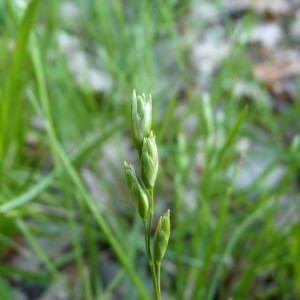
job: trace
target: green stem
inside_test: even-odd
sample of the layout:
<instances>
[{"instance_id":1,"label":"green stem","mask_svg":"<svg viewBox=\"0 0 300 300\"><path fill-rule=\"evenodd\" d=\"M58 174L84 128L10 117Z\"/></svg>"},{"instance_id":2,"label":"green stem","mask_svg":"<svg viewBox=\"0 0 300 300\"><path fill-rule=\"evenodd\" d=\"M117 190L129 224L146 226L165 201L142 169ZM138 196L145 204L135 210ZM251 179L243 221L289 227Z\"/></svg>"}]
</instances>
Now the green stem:
<instances>
[{"instance_id":1,"label":"green stem","mask_svg":"<svg viewBox=\"0 0 300 300\"><path fill-rule=\"evenodd\" d=\"M160 298L161 296L161 290L160 279L160 275L161 263L159 262L155 262L156 277L157 281L157 287Z\"/></svg>"},{"instance_id":2,"label":"green stem","mask_svg":"<svg viewBox=\"0 0 300 300\"><path fill-rule=\"evenodd\" d=\"M153 260L151 249L151 231L153 220L154 208L153 193L153 189L149 191L149 216L148 221L149 219L148 226L147 225L147 219L143 220L144 227L145 243L148 262L151 271L153 286L155 294L155 298L156 300L160 300L161 299L160 288L160 282L158 281L157 274L156 266Z\"/></svg>"},{"instance_id":3,"label":"green stem","mask_svg":"<svg viewBox=\"0 0 300 300\"><path fill-rule=\"evenodd\" d=\"M149 204L150 220L151 224L149 225L151 225L150 229L151 231L153 216L154 212L154 208L153 193L153 189L148 190L149 192Z\"/></svg>"},{"instance_id":4,"label":"green stem","mask_svg":"<svg viewBox=\"0 0 300 300\"><path fill-rule=\"evenodd\" d=\"M157 282L156 271L154 263L152 257L150 243L150 237L148 233L148 229L147 227L146 220L143 220L144 227L146 252L147 256L148 263L150 267L152 280L154 292L155 292L155 298L156 300L160 300L160 296L159 294Z\"/></svg>"},{"instance_id":5,"label":"green stem","mask_svg":"<svg viewBox=\"0 0 300 300\"><path fill-rule=\"evenodd\" d=\"M150 247L150 242L151 232L153 221L154 208L153 199L153 190L149 190L149 219L148 230L146 234L147 234L148 238L149 254L149 256L153 261Z\"/></svg>"}]
</instances>

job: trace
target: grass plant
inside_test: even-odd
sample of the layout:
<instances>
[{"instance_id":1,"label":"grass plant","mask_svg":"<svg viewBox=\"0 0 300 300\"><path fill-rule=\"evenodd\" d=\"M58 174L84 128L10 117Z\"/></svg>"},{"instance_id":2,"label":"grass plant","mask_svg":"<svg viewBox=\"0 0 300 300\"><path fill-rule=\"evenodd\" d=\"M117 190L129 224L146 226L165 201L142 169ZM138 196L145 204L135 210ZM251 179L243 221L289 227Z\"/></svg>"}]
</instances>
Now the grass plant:
<instances>
[{"instance_id":1,"label":"grass plant","mask_svg":"<svg viewBox=\"0 0 300 300\"><path fill-rule=\"evenodd\" d=\"M209 1L218 9L221 26L214 26L193 18L197 1L152 1L144 0L88 1L30 0L22 9L14 0L2 0L0 4L0 266L0 300L17 300L20 292L35 300L53 287L73 299L102 300L116 297L127 300L138 299L178 299L208 300L217 299L298 299L300 294L299 186L300 146L299 138L300 92L299 78L294 79L295 99L279 110L275 110L275 100L268 89L253 76L248 46L240 38L260 20L252 10L238 21L224 10L220 1ZM231 50L208 80L200 82L195 70L199 62L191 60L191 50L197 41L213 41L216 36L230 42ZM106 90L95 90L78 82L68 62L75 50L86 57L90 67L106 74L110 84ZM137 105L135 112L140 117L148 110L144 119L133 115L127 100L134 86L140 91L151 91L155 103L150 109L150 97L133 95ZM251 85L251 98L236 94L236 85L242 80ZM135 174L131 165L125 164L125 174L136 209L132 208L122 166L124 159L142 170ZM74 42L68 53L64 52L60 39L62 32ZM73 14L61 16L64 4L74 7ZM168 234L170 217L172 226L170 240ZM141 233L141 219L145 229Z\"/></svg>"},{"instance_id":2,"label":"grass plant","mask_svg":"<svg viewBox=\"0 0 300 300\"><path fill-rule=\"evenodd\" d=\"M133 166L124 162L124 168L127 184L131 194L131 197L136 206L139 215L143 222L144 227L145 245L146 254L152 277L155 299L160 300L161 298L160 270L162 260L165 254L169 239L170 233L170 212L169 210L160 217L155 233L152 244L151 237L151 232L153 224L154 210L154 188L159 164L158 159L158 152L155 140L155 136L151 130L152 114L152 99L150 94L147 99L145 94L137 96L134 90L132 98L131 111L131 126L133 141L140 158L141 172L141 178L137 177Z\"/></svg>"}]
</instances>

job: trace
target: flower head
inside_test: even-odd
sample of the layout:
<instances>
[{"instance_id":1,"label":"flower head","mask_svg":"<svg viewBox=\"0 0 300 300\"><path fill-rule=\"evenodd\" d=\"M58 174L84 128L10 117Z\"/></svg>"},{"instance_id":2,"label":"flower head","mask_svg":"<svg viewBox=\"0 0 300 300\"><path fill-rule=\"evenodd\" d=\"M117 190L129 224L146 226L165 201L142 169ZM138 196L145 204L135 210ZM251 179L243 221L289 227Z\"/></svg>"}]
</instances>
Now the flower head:
<instances>
[{"instance_id":1,"label":"flower head","mask_svg":"<svg viewBox=\"0 0 300 300\"><path fill-rule=\"evenodd\" d=\"M149 202L147 193L142 185L139 181L137 177L134 169L133 166L124 162L124 170L127 183L129 189L131 194L132 199L136 206L138 211L141 218L144 219L146 218L149 206Z\"/></svg>"},{"instance_id":2,"label":"flower head","mask_svg":"<svg viewBox=\"0 0 300 300\"><path fill-rule=\"evenodd\" d=\"M154 236L153 253L154 260L159 263L162 261L164 255L167 248L170 234L170 212L169 210L161 216Z\"/></svg>"}]
</instances>

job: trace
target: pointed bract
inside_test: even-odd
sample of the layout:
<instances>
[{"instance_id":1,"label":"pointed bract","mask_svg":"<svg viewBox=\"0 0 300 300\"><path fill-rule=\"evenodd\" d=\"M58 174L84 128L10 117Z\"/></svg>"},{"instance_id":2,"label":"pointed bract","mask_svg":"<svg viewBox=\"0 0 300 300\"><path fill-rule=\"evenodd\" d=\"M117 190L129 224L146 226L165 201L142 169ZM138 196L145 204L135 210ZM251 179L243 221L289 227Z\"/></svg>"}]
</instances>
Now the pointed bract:
<instances>
[{"instance_id":1,"label":"pointed bract","mask_svg":"<svg viewBox=\"0 0 300 300\"><path fill-rule=\"evenodd\" d=\"M132 178L136 177L135 171L132 165L128 164L125 160L124 162L124 168L125 176L127 184L128 187L130 191L131 191L134 179Z\"/></svg>"},{"instance_id":2,"label":"pointed bract","mask_svg":"<svg viewBox=\"0 0 300 300\"><path fill-rule=\"evenodd\" d=\"M125 162L124 163L124 170L127 183L129 189L131 194L132 199L136 206L139 214L143 221L146 217L148 212L149 204L148 195L141 183L139 181L137 177L134 169L132 165L130 165Z\"/></svg>"},{"instance_id":3,"label":"pointed bract","mask_svg":"<svg viewBox=\"0 0 300 300\"><path fill-rule=\"evenodd\" d=\"M158 169L158 152L155 140L155 136L154 136L152 131L151 130L149 137L144 138L141 156L141 173L142 179L145 185L148 189L153 189L154 187Z\"/></svg>"},{"instance_id":4,"label":"pointed bract","mask_svg":"<svg viewBox=\"0 0 300 300\"><path fill-rule=\"evenodd\" d=\"M160 264L162 260L166 251L168 245L170 233L170 212L169 210L161 216L154 236L153 253L154 261Z\"/></svg>"},{"instance_id":5,"label":"pointed bract","mask_svg":"<svg viewBox=\"0 0 300 300\"><path fill-rule=\"evenodd\" d=\"M152 100L150 94L147 99L144 93L141 97L140 95L136 95L135 91L133 91L132 99L131 114L131 121L133 140L136 147L140 152L143 143L143 139L149 135L151 129L152 117Z\"/></svg>"}]
</instances>

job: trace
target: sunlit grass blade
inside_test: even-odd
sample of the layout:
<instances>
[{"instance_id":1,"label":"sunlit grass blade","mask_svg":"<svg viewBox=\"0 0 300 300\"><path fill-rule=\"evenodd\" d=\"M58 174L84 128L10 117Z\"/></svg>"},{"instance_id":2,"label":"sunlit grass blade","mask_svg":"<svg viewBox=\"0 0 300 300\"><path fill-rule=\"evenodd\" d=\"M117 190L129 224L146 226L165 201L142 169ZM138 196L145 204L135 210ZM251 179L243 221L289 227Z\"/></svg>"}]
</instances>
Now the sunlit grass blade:
<instances>
[{"instance_id":1,"label":"sunlit grass blade","mask_svg":"<svg viewBox=\"0 0 300 300\"><path fill-rule=\"evenodd\" d=\"M18 33L16 38L16 42L11 60L11 66L6 74L2 96L3 97L1 107L1 130L0 161L0 166L9 165L20 155L20 148L24 140L24 126L22 126L24 118L22 114L24 106L23 100L24 88L20 74L23 74L23 64L26 59L29 41L31 33L33 30L40 1L38 0L32 0L28 6L23 18L20 23L16 25L18 29Z\"/></svg>"}]
</instances>

